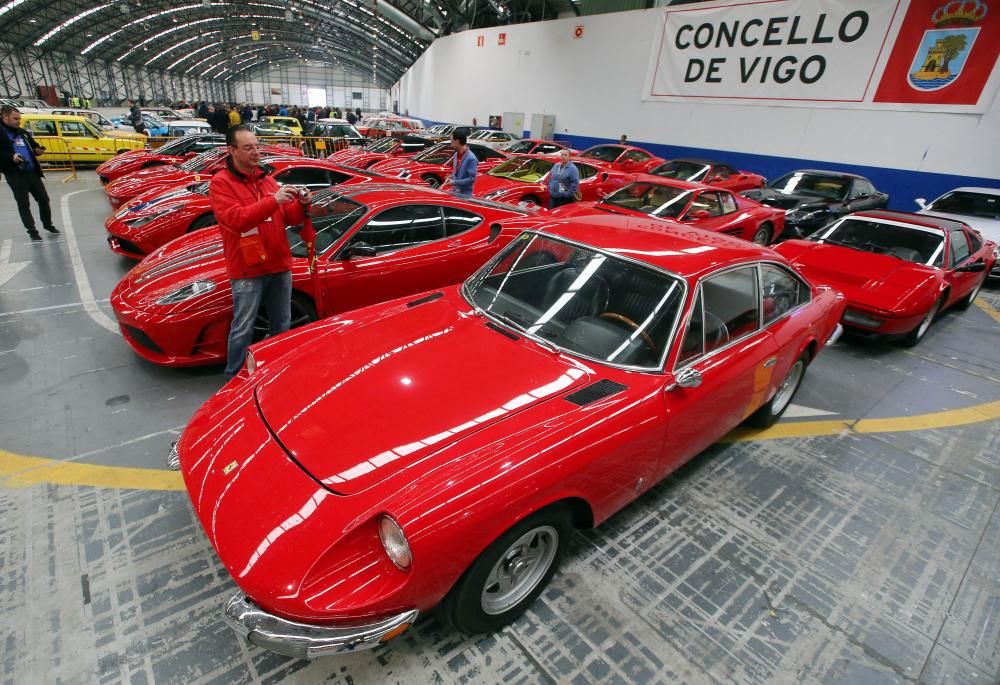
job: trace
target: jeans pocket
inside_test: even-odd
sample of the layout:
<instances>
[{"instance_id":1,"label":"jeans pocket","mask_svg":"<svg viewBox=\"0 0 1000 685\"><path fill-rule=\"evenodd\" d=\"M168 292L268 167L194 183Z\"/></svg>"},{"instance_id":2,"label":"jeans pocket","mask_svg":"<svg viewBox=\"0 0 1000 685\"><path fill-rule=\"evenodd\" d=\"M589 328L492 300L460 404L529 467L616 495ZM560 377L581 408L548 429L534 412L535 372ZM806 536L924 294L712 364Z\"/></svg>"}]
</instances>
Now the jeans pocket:
<instances>
[{"instance_id":1,"label":"jeans pocket","mask_svg":"<svg viewBox=\"0 0 1000 685\"><path fill-rule=\"evenodd\" d=\"M234 294L248 294L253 292L255 283L254 279L231 279L231 289Z\"/></svg>"}]
</instances>

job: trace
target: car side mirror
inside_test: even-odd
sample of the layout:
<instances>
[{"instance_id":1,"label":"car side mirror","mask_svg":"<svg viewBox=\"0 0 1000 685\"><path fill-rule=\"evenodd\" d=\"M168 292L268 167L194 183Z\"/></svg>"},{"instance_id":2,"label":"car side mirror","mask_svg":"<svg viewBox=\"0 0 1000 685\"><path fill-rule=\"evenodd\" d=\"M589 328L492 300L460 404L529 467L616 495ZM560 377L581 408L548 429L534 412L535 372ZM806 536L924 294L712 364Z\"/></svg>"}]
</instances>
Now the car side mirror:
<instances>
[{"instance_id":1,"label":"car side mirror","mask_svg":"<svg viewBox=\"0 0 1000 685\"><path fill-rule=\"evenodd\" d=\"M692 367L688 367L676 374L673 384L667 387L667 392L677 387L695 389L701 385L703 380L701 374Z\"/></svg>"},{"instance_id":2,"label":"car side mirror","mask_svg":"<svg viewBox=\"0 0 1000 685\"><path fill-rule=\"evenodd\" d=\"M607 172L602 172L601 175L601 181L604 182L608 180L608 176Z\"/></svg>"},{"instance_id":3,"label":"car side mirror","mask_svg":"<svg viewBox=\"0 0 1000 685\"><path fill-rule=\"evenodd\" d=\"M344 254L346 258L369 257L373 257L377 255L377 251L376 248L364 242L359 242L350 246L346 249Z\"/></svg>"},{"instance_id":4,"label":"car side mirror","mask_svg":"<svg viewBox=\"0 0 1000 685\"><path fill-rule=\"evenodd\" d=\"M957 268L953 271L964 273L980 273L985 271L986 266L983 261L979 261Z\"/></svg>"},{"instance_id":5,"label":"car side mirror","mask_svg":"<svg viewBox=\"0 0 1000 685\"><path fill-rule=\"evenodd\" d=\"M928 205L927 200L924 198L920 197L915 199L915 203L922 209L927 209Z\"/></svg>"},{"instance_id":6,"label":"car side mirror","mask_svg":"<svg viewBox=\"0 0 1000 685\"><path fill-rule=\"evenodd\" d=\"M709 178L704 183L709 184L716 183L723 180L724 179L720 176L716 175Z\"/></svg>"}]
</instances>

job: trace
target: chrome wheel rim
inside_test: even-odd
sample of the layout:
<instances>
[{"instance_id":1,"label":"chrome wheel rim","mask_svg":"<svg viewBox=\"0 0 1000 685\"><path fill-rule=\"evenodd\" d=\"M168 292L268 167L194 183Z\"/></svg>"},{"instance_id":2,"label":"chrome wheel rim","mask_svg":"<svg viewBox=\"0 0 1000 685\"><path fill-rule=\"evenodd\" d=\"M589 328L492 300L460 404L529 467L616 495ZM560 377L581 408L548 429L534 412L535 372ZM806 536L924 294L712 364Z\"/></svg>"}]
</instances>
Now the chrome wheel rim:
<instances>
[{"instance_id":1,"label":"chrome wheel rim","mask_svg":"<svg viewBox=\"0 0 1000 685\"><path fill-rule=\"evenodd\" d=\"M428 184L431 188L438 188L441 184L436 177L428 177L424 179Z\"/></svg>"},{"instance_id":2,"label":"chrome wheel rim","mask_svg":"<svg viewBox=\"0 0 1000 685\"><path fill-rule=\"evenodd\" d=\"M484 612L490 615L499 615L513 608L532 592L542 580L554 561L559 546L559 532L551 526L540 526L530 530L513 542L494 565L488 574L481 593L481 605Z\"/></svg>"},{"instance_id":3,"label":"chrome wheel rim","mask_svg":"<svg viewBox=\"0 0 1000 685\"><path fill-rule=\"evenodd\" d=\"M800 382L803 375L805 364L801 361L797 361L793 366L789 373L775 395L772 405L772 413L775 415L780 414L787 406L795 392Z\"/></svg>"},{"instance_id":4,"label":"chrome wheel rim","mask_svg":"<svg viewBox=\"0 0 1000 685\"><path fill-rule=\"evenodd\" d=\"M768 242L769 232L767 229L761 229L754 235L753 242L759 245L767 246Z\"/></svg>"},{"instance_id":5,"label":"chrome wheel rim","mask_svg":"<svg viewBox=\"0 0 1000 685\"><path fill-rule=\"evenodd\" d=\"M973 290L968 297L968 301L970 304L974 302L984 282L979 282Z\"/></svg>"},{"instance_id":6,"label":"chrome wheel rim","mask_svg":"<svg viewBox=\"0 0 1000 685\"><path fill-rule=\"evenodd\" d=\"M935 303L935 304L928 313L919 326L917 333L917 340L922 339L932 323L938 309L940 303Z\"/></svg>"}]
</instances>

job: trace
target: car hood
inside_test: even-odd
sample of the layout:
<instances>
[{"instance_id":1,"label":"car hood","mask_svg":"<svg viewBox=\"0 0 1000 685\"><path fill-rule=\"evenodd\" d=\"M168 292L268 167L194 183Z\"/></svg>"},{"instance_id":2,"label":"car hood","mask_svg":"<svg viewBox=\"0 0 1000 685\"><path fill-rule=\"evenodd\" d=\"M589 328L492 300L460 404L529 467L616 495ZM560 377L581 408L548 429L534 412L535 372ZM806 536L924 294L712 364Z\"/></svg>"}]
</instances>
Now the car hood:
<instances>
[{"instance_id":1,"label":"car hood","mask_svg":"<svg viewBox=\"0 0 1000 685\"><path fill-rule=\"evenodd\" d=\"M185 185L164 190L154 189L140 195L127 203L114 214L115 218L124 220L148 215L167 210L179 209L194 200L202 199L207 201L207 197L191 191L188 185Z\"/></svg>"},{"instance_id":2,"label":"car hood","mask_svg":"<svg viewBox=\"0 0 1000 685\"><path fill-rule=\"evenodd\" d=\"M537 407L587 382L588 372L567 357L554 354L524 339L513 340L491 327L489 320L457 307L449 297L414 307L396 308L387 316L370 317L355 327L329 329L296 348L295 353L270 362L256 392L260 412L272 432L294 460L313 477L340 495L360 492L405 469L417 466L424 471L459 455L449 448L490 425Z\"/></svg>"},{"instance_id":3,"label":"car hood","mask_svg":"<svg viewBox=\"0 0 1000 685\"><path fill-rule=\"evenodd\" d=\"M99 174L105 171L111 171L119 168L143 163L150 160L159 158L165 159L177 160L181 158L171 158L166 155L159 155L150 150L142 149L129 150L117 155L109 160L99 165L96 170Z\"/></svg>"},{"instance_id":4,"label":"car hood","mask_svg":"<svg viewBox=\"0 0 1000 685\"><path fill-rule=\"evenodd\" d=\"M986 239L996 243L1000 244L1000 220L966 215L941 212L930 210L921 210L918 214L950 219L962 222L968 225L977 231Z\"/></svg>"},{"instance_id":5,"label":"car hood","mask_svg":"<svg viewBox=\"0 0 1000 685\"><path fill-rule=\"evenodd\" d=\"M761 189L746 191L745 196L763 204L786 210L798 209L800 210L825 208L838 203L837 201L818 198L814 195L782 192L766 187Z\"/></svg>"},{"instance_id":6,"label":"car hood","mask_svg":"<svg viewBox=\"0 0 1000 685\"><path fill-rule=\"evenodd\" d=\"M808 279L818 285L827 285L843 292L849 303L889 311L903 307L925 287L938 281L937 270L931 267L906 261L893 256L873 253L840 246L809 241L791 240L778 245L776 250L791 261Z\"/></svg>"},{"instance_id":7,"label":"car hood","mask_svg":"<svg viewBox=\"0 0 1000 685\"><path fill-rule=\"evenodd\" d=\"M221 237L217 227L208 227L180 237L146 257L122 278L115 290L115 296L120 297L133 307L144 310L154 308L170 313L192 311L219 305L231 299L229 284ZM193 282L212 280L217 286L211 291L173 305L157 305L158 300Z\"/></svg>"},{"instance_id":8,"label":"car hood","mask_svg":"<svg viewBox=\"0 0 1000 685\"><path fill-rule=\"evenodd\" d=\"M517 189L536 188L542 185L539 183L532 183L486 174L478 175L475 181L475 195L480 196L493 192Z\"/></svg>"},{"instance_id":9,"label":"car hood","mask_svg":"<svg viewBox=\"0 0 1000 685\"><path fill-rule=\"evenodd\" d=\"M159 187L210 179L210 174L195 174L170 166L159 166L146 169L142 169L114 181L106 186L106 191L109 195L133 197L155 186Z\"/></svg>"}]
</instances>

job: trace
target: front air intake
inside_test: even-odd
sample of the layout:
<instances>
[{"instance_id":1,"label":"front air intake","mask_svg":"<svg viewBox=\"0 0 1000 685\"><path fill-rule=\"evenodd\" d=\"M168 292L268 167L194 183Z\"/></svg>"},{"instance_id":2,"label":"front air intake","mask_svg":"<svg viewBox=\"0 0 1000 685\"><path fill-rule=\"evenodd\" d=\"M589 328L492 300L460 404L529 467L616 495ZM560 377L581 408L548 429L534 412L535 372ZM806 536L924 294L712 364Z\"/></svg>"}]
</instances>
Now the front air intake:
<instances>
[{"instance_id":1,"label":"front air intake","mask_svg":"<svg viewBox=\"0 0 1000 685\"><path fill-rule=\"evenodd\" d=\"M566 396L566 400L580 406L586 406L599 400L619 393L627 389L627 386L608 379L603 379Z\"/></svg>"}]
</instances>

